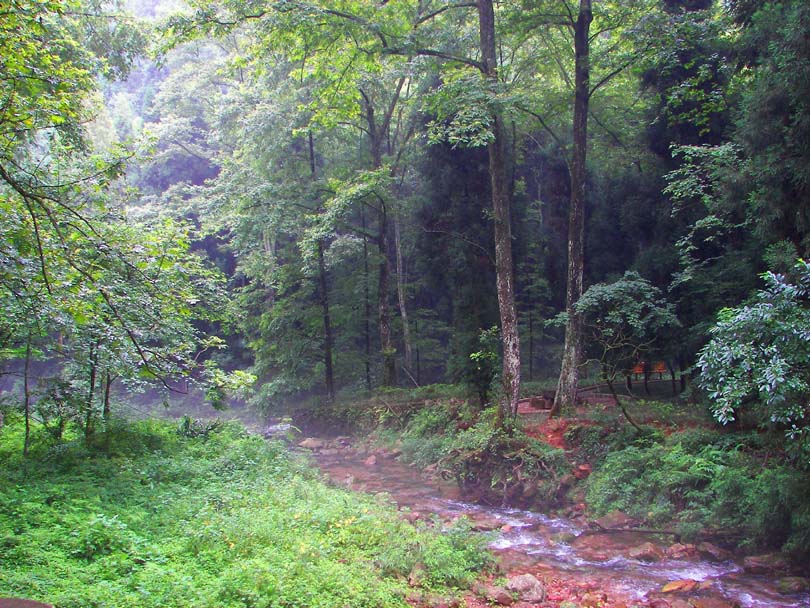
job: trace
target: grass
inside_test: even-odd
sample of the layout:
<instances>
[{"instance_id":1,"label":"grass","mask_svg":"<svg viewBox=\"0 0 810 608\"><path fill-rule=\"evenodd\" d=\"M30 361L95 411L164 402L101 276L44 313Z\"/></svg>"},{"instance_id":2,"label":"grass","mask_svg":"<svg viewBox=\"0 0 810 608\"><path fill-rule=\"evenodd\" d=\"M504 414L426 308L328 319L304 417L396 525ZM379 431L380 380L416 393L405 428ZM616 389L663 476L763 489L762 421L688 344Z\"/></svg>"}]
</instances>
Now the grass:
<instances>
[{"instance_id":1,"label":"grass","mask_svg":"<svg viewBox=\"0 0 810 608\"><path fill-rule=\"evenodd\" d=\"M21 425L18 417L9 412L0 434L0 564L0 596L28 597L64 608L83 607L331 607L335 606L376 607L406 606L407 576L419 563L424 587L443 594L468 585L489 560L480 541L461 526L442 534L427 528L418 529L398 518L395 507L384 498L353 494L325 485L308 465L290 457L283 447L247 434L241 426L230 422L204 436L184 437L172 423L148 421L115 425L90 449L77 441L53 445L38 431L31 456L21 457Z\"/></svg>"}]
</instances>

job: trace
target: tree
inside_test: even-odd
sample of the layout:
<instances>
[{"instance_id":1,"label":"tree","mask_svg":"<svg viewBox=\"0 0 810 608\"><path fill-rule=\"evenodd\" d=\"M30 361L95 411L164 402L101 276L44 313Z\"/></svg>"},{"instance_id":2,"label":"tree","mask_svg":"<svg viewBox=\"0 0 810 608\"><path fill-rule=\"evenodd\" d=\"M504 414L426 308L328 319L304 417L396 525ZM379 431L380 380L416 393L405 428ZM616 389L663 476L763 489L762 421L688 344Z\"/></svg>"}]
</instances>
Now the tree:
<instances>
[{"instance_id":1,"label":"tree","mask_svg":"<svg viewBox=\"0 0 810 608\"><path fill-rule=\"evenodd\" d=\"M671 305L665 302L659 290L635 272L627 272L621 279L609 284L596 284L590 287L576 303L575 308L582 319L585 341L588 346L588 360L598 364L600 372L617 404L626 418L634 427L638 428L618 396L615 387L617 377L625 375L644 355L652 350L661 337L678 324Z\"/></svg>"},{"instance_id":2,"label":"tree","mask_svg":"<svg viewBox=\"0 0 810 608\"><path fill-rule=\"evenodd\" d=\"M91 5L82 13L79 3L47 2L16 5L5 13L0 39L5 67L0 83L7 101L0 122L0 214L5 219L0 237L0 300L6 305L0 324L4 357L24 355L26 364L25 413L32 404L27 377L32 356L46 356L60 363L75 391L86 437L91 437L98 411L110 418L110 385L118 376L133 382L155 382L168 388L181 375L200 382L214 401L220 398L219 391L235 379L202 362L203 351L221 343L194 326L196 320L219 320L223 317L210 313L222 299L215 276L191 254L183 230L167 225L146 227L129 223L120 210L124 203L113 186L129 154L118 146L110 150L94 149L87 130L93 115L97 76L121 76L128 68L135 38L119 38L118 22ZM108 54L103 59L92 52Z\"/></svg>"},{"instance_id":3,"label":"tree","mask_svg":"<svg viewBox=\"0 0 810 608\"><path fill-rule=\"evenodd\" d=\"M768 272L761 276L767 286L743 306L721 310L716 324L710 332L711 340L700 352L697 364L701 373L699 383L709 396L712 414L721 424L727 424L738 418L743 412L751 410L755 418L764 424L773 424L785 429L790 437L803 442L810 432L810 263L800 259L789 276Z\"/></svg>"}]
</instances>

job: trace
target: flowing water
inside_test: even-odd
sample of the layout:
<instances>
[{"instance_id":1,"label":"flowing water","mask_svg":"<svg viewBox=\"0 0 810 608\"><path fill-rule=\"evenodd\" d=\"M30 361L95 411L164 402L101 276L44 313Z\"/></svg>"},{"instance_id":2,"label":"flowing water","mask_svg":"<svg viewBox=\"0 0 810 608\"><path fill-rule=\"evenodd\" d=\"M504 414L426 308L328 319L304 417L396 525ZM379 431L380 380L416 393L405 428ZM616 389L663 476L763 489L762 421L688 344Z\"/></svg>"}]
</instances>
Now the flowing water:
<instances>
[{"instance_id":1,"label":"flowing water","mask_svg":"<svg viewBox=\"0 0 810 608\"><path fill-rule=\"evenodd\" d=\"M611 597L644 603L662 595L656 593L669 582L689 579L703 584L698 592L703 597L732 600L747 608L810 608L810 594L786 595L777 592L774 579L749 575L734 561L712 562L695 559L663 559L650 563L626 557L628 549L651 540L651 536L633 532L595 533L583 522L523 510L491 508L462 502L454 486L426 479L417 471L389 458L375 456L370 463L366 456L349 449L327 449L313 454L317 464L334 482L359 491L388 494L412 519L438 516L443 522L465 516L471 520L474 527L492 531L493 538L490 547L498 557L502 568L508 571L534 571L571 580L587 580L609 593Z\"/></svg>"}]
</instances>

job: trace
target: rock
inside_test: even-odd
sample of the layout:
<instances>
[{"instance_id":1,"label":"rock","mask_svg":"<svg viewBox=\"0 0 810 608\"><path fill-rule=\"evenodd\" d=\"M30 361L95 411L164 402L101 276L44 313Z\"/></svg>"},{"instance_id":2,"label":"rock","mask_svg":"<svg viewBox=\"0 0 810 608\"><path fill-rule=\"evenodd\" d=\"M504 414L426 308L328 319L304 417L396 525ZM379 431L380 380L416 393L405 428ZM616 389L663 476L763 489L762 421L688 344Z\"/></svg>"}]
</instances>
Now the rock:
<instances>
[{"instance_id":1,"label":"rock","mask_svg":"<svg viewBox=\"0 0 810 608\"><path fill-rule=\"evenodd\" d=\"M534 602L541 602L545 600L546 593L543 584L534 576L528 573L509 578L506 585L506 589L512 592L517 593L521 601Z\"/></svg>"},{"instance_id":2,"label":"rock","mask_svg":"<svg viewBox=\"0 0 810 608\"><path fill-rule=\"evenodd\" d=\"M784 558L777 554L764 554L766 555L752 556L745 557L743 561L743 567L746 572L753 574L770 574L770 575L787 572L788 564Z\"/></svg>"},{"instance_id":3,"label":"rock","mask_svg":"<svg viewBox=\"0 0 810 608\"><path fill-rule=\"evenodd\" d=\"M372 455L365 459L364 461L364 465L369 467L374 466L377 464L377 459L376 455L372 454Z\"/></svg>"},{"instance_id":4,"label":"rock","mask_svg":"<svg viewBox=\"0 0 810 608\"><path fill-rule=\"evenodd\" d=\"M664 585L661 590L662 593L690 593L698 587L699 582L691 579L683 579L670 582Z\"/></svg>"},{"instance_id":5,"label":"rock","mask_svg":"<svg viewBox=\"0 0 810 608\"><path fill-rule=\"evenodd\" d=\"M306 449L315 450L320 450L325 446L327 442L321 439L315 438L307 438L302 441L298 443L298 446Z\"/></svg>"},{"instance_id":6,"label":"rock","mask_svg":"<svg viewBox=\"0 0 810 608\"><path fill-rule=\"evenodd\" d=\"M422 518L421 513L417 512L407 511L409 512L401 512L401 517L410 523L414 523Z\"/></svg>"},{"instance_id":7,"label":"rock","mask_svg":"<svg viewBox=\"0 0 810 608\"><path fill-rule=\"evenodd\" d=\"M340 454L341 451L339 449L331 448L323 448L321 449L320 449L319 453L324 456L334 456Z\"/></svg>"},{"instance_id":8,"label":"rock","mask_svg":"<svg viewBox=\"0 0 810 608\"><path fill-rule=\"evenodd\" d=\"M693 598L689 601L694 608L740 608L740 604L734 600L730 600L717 598Z\"/></svg>"},{"instance_id":9,"label":"rock","mask_svg":"<svg viewBox=\"0 0 810 608\"><path fill-rule=\"evenodd\" d=\"M607 595L603 592L596 591L585 593L580 600L580 606L583 608L600 608L606 604L607 600Z\"/></svg>"},{"instance_id":10,"label":"rock","mask_svg":"<svg viewBox=\"0 0 810 608\"><path fill-rule=\"evenodd\" d=\"M729 561L733 556L727 551L709 542L700 542L696 548L699 554L705 558L714 560L715 561Z\"/></svg>"},{"instance_id":11,"label":"rock","mask_svg":"<svg viewBox=\"0 0 810 608\"><path fill-rule=\"evenodd\" d=\"M514 599L511 593L504 588L492 585L478 584L472 589L476 594L486 599L487 601L501 605L508 606L514 603Z\"/></svg>"},{"instance_id":12,"label":"rock","mask_svg":"<svg viewBox=\"0 0 810 608\"><path fill-rule=\"evenodd\" d=\"M694 544L687 544L675 543L666 549L666 556L672 559L682 560L687 559L694 559L697 555L697 550Z\"/></svg>"},{"instance_id":13,"label":"rock","mask_svg":"<svg viewBox=\"0 0 810 608\"><path fill-rule=\"evenodd\" d=\"M592 470L592 466L587 463L578 465L574 471L574 475L577 479L581 480L587 478L591 474Z\"/></svg>"},{"instance_id":14,"label":"rock","mask_svg":"<svg viewBox=\"0 0 810 608\"><path fill-rule=\"evenodd\" d=\"M782 577L777 583L777 587L780 593L787 594L795 594L810 591L810 579L802 577L796 577L792 576L790 577Z\"/></svg>"},{"instance_id":15,"label":"rock","mask_svg":"<svg viewBox=\"0 0 810 608\"><path fill-rule=\"evenodd\" d=\"M692 604L685 600L679 599L674 599L670 604L670 608L693 608Z\"/></svg>"},{"instance_id":16,"label":"rock","mask_svg":"<svg viewBox=\"0 0 810 608\"><path fill-rule=\"evenodd\" d=\"M471 529L475 531L486 532L498 530L504 525L502 521L495 517L479 516L470 521Z\"/></svg>"},{"instance_id":17,"label":"rock","mask_svg":"<svg viewBox=\"0 0 810 608\"><path fill-rule=\"evenodd\" d=\"M605 529L624 528L629 528L636 527L639 522L635 519L620 511L613 511L593 522L598 526Z\"/></svg>"},{"instance_id":18,"label":"rock","mask_svg":"<svg viewBox=\"0 0 810 608\"><path fill-rule=\"evenodd\" d=\"M421 587L424 582L426 574L426 570L424 565L420 563L416 563L413 567L408 577L408 582L411 587Z\"/></svg>"},{"instance_id":19,"label":"rock","mask_svg":"<svg viewBox=\"0 0 810 608\"><path fill-rule=\"evenodd\" d=\"M666 600L661 598L651 599L648 604L648 608L671 608L671 604Z\"/></svg>"},{"instance_id":20,"label":"rock","mask_svg":"<svg viewBox=\"0 0 810 608\"><path fill-rule=\"evenodd\" d=\"M537 494L539 490L539 484L535 481L528 481L523 484L522 489L521 496L522 500L527 501L533 499Z\"/></svg>"},{"instance_id":21,"label":"rock","mask_svg":"<svg viewBox=\"0 0 810 608\"><path fill-rule=\"evenodd\" d=\"M650 542L646 542L631 548L627 552L627 556L632 559L647 562L653 562L661 560L664 556L664 552L657 546Z\"/></svg>"}]
</instances>

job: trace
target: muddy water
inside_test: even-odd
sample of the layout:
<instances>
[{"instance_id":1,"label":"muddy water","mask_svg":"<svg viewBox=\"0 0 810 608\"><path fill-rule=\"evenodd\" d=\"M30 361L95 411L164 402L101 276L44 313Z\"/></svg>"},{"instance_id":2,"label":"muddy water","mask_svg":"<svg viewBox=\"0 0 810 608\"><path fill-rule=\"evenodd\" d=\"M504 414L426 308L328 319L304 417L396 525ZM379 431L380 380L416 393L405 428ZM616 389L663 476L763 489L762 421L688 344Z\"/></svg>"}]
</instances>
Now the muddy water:
<instances>
[{"instance_id":1,"label":"muddy water","mask_svg":"<svg viewBox=\"0 0 810 608\"><path fill-rule=\"evenodd\" d=\"M351 449L323 450L313 455L317 464L334 482L358 491L388 494L412 519L438 517L445 522L466 515L478 529L490 530L493 538L490 546L506 572L532 572L568 581L569 586L588 584L608 593L612 601L656 605L653 599L664 597L658 592L666 583L688 579L700 583L700 589L695 591L700 597L721 601L717 605L731 606L735 602L746 608L810 608L810 594L788 596L777 593L774 580L748 575L735 561L711 562L694 559L664 559L649 563L626 557L628 549L652 540L649 536L633 533L592 534L584 521L575 521L528 511L492 508L461 502L455 486L421 476L418 472L390 458L375 456L372 461ZM665 596L671 601L679 596L670 595Z\"/></svg>"}]
</instances>

